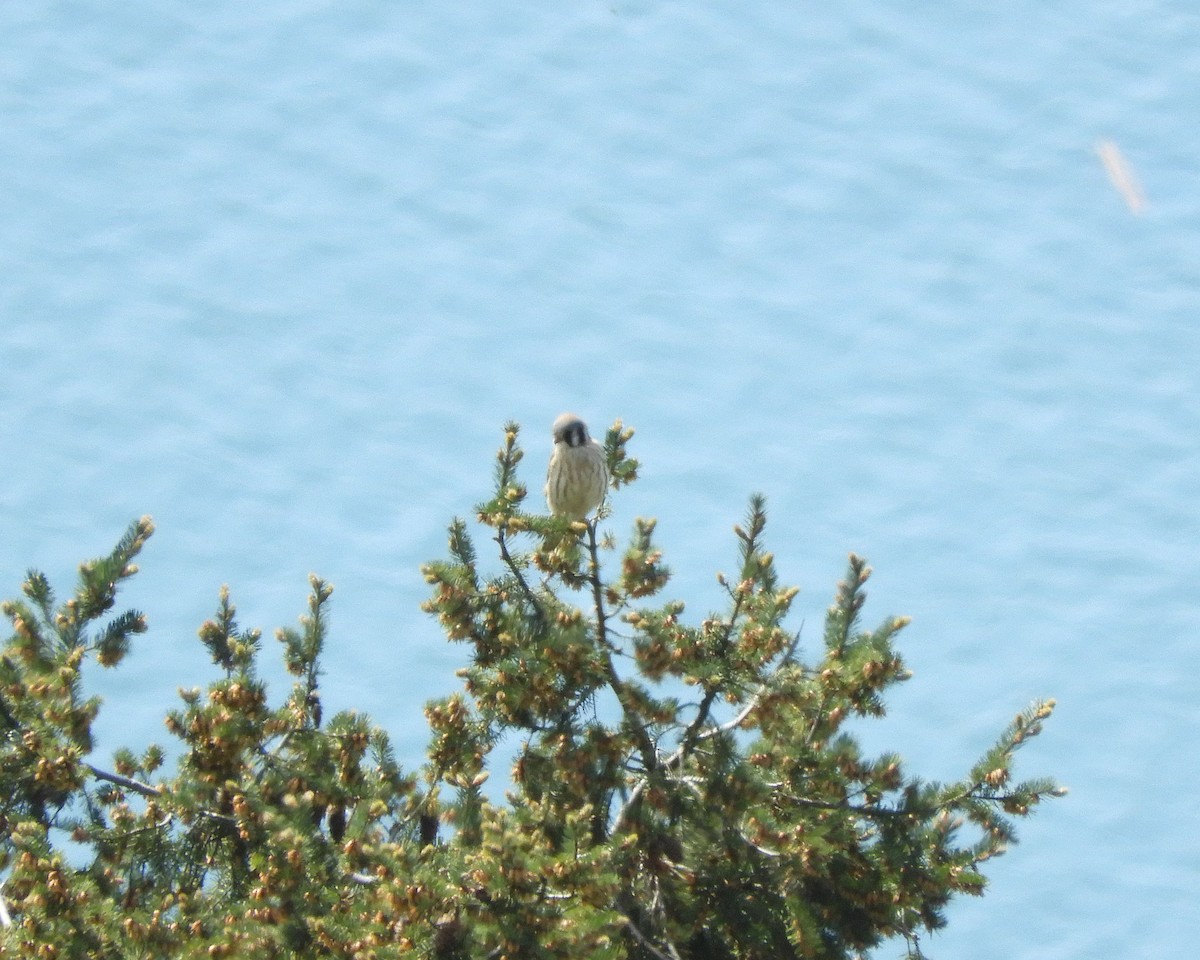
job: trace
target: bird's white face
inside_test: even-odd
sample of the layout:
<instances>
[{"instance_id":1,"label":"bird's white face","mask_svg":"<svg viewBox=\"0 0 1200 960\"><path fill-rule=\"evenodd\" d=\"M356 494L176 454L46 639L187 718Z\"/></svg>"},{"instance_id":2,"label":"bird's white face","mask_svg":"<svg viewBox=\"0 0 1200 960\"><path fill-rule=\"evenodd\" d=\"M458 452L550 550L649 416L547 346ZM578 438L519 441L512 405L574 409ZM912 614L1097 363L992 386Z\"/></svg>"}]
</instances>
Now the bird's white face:
<instances>
[{"instance_id":1,"label":"bird's white face","mask_svg":"<svg viewBox=\"0 0 1200 960\"><path fill-rule=\"evenodd\" d=\"M565 416L559 418L555 423L553 429L554 443L563 443L572 448L582 447L591 440L585 423L577 417L571 416Z\"/></svg>"}]
</instances>

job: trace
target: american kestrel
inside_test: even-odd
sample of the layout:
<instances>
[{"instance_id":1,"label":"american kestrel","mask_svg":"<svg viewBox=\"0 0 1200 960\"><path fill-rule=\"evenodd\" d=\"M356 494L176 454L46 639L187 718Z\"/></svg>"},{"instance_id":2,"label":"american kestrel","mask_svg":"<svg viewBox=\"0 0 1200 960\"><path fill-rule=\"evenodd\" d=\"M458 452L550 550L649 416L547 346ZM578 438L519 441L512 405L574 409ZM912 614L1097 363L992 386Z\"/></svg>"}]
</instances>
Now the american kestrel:
<instances>
[{"instance_id":1,"label":"american kestrel","mask_svg":"<svg viewBox=\"0 0 1200 960\"><path fill-rule=\"evenodd\" d=\"M576 414L564 413L557 418L552 427L554 446L549 463L545 493L551 514L582 520L600 505L604 498L609 483L604 448L590 436L586 425Z\"/></svg>"}]
</instances>

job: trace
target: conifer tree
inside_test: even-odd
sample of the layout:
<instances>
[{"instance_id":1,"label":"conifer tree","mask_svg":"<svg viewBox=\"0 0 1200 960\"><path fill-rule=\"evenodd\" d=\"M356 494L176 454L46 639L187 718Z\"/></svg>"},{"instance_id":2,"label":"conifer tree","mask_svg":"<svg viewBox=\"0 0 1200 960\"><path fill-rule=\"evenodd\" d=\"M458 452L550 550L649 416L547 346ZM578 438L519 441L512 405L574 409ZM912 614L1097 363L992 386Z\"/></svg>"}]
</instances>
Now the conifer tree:
<instances>
[{"instance_id":1,"label":"conifer tree","mask_svg":"<svg viewBox=\"0 0 1200 960\"><path fill-rule=\"evenodd\" d=\"M678 600L662 600L670 574L654 541L654 520L638 519L623 550L594 523L546 516L519 478L518 427L510 422L497 461L493 494L475 516L495 546L495 560L481 562L467 522L451 523L448 556L423 568L432 593L424 607L466 652L460 691L427 704L430 739L424 767L404 773L384 732L353 710L323 719L318 679L332 587L315 576L301 625L276 633L293 686L274 701L258 670L262 635L240 627L227 590L198 634L217 671L205 688L185 688L165 721L179 759L167 775L164 749L118 750L110 764L93 763L92 726L101 705L83 682L92 663L116 668L147 621L138 610L112 614L118 590L154 529L147 517L135 523L108 556L82 565L74 594L60 605L44 575L33 571L3 611L14 628L0 661L0 954L24 957L239 957L619 958L642 959L857 958L895 937L916 957L954 895L984 892L983 865L1015 840L1013 823L1062 790L1049 780L1013 780L1013 755L1052 712L1052 700L1022 710L979 761L954 783L927 782L906 772L898 755L865 756L852 731L853 718L883 717L886 690L909 677L894 643L907 619L891 617L872 630L860 623L869 566L852 555L815 651L806 650L787 617L797 588L782 585L765 542L765 501L754 496L736 536L733 575L718 575L726 607L693 621ZM617 422L604 439L613 494L636 479L638 465L625 451L633 432Z\"/></svg>"}]
</instances>

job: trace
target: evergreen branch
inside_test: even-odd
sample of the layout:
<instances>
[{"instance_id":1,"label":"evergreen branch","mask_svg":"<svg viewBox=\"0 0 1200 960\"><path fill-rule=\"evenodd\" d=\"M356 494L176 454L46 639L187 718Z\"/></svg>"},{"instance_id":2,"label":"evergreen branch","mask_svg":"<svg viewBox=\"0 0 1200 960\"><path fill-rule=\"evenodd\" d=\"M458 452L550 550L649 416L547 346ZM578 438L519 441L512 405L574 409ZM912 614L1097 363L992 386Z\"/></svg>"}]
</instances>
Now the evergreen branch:
<instances>
[{"instance_id":1,"label":"evergreen branch","mask_svg":"<svg viewBox=\"0 0 1200 960\"><path fill-rule=\"evenodd\" d=\"M539 622L545 622L545 613L540 603L525 579L521 570L507 548L506 531L502 524L497 532L495 539L499 546L501 557L508 568L513 575L526 599L533 609Z\"/></svg>"},{"instance_id":2,"label":"evergreen branch","mask_svg":"<svg viewBox=\"0 0 1200 960\"><path fill-rule=\"evenodd\" d=\"M720 733L732 731L741 725L757 706L762 693L766 686L751 697L742 711L732 719L722 724L714 726L696 735L696 744Z\"/></svg>"},{"instance_id":3,"label":"evergreen branch","mask_svg":"<svg viewBox=\"0 0 1200 960\"><path fill-rule=\"evenodd\" d=\"M621 914L625 920L624 927L630 932L641 947L653 955L658 960L680 960L680 955L673 945L668 944L669 953L664 952L656 947L650 939L642 932L634 921L625 913Z\"/></svg>"},{"instance_id":4,"label":"evergreen branch","mask_svg":"<svg viewBox=\"0 0 1200 960\"><path fill-rule=\"evenodd\" d=\"M603 594L603 585L600 578L600 569L596 536L596 521L586 521L588 536L589 562L589 580L592 587L597 627L597 643L603 649L607 649L608 645L607 634L607 616L604 611Z\"/></svg>"},{"instance_id":5,"label":"evergreen branch","mask_svg":"<svg viewBox=\"0 0 1200 960\"><path fill-rule=\"evenodd\" d=\"M872 572L866 561L851 552L846 579L839 583L836 598L827 620L825 640L828 652L839 659L844 654L865 599L862 589Z\"/></svg>"},{"instance_id":6,"label":"evergreen branch","mask_svg":"<svg viewBox=\"0 0 1200 960\"><path fill-rule=\"evenodd\" d=\"M600 568L595 521L588 521L589 579L592 587L597 629L597 645L603 652L609 686L613 691L634 734L645 771L649 774L658 768L658 756L656 747L636 713L634 704L630 701L626 685L616 672L607 634L607 615L604 608L603 586L600 576Z\"/></svg>"},{"instance_id":7,"label":"evergreen branch","mask_svg":"<svg viewBox=\"0 0 1200 960\"><path fill-rule=\"evenodd\" d=\"M315 726L320 726L320 706L319 699L315 701L320 671L320 656L323 650L326 631L326 622L324 614L324 606L331 595L333 588L314 574L310 574L309 581L311 590L310 601L311 616L305 624L305 638L308 642L307 663L305 673L305 703L310 709Z\"/></svg>"},{"instance_id":8,"label":"evergreen branch","mask_svg":"<svg viewBox=\"0 0 1200 960\"><path fill-rule=\"evenodd\" d=\"M163 790L132 778L107 771L86 762L82 764L96 779L110 783L149 798L161 798L164 794ZM237 823L234 817L207 810L201 809L195 812L200 816L236 829Z\"/></svg>"},{"instance_id":9,"label":"evergreen branch","mask_svg":"<svg viewBox=\"0 0 1200 960\"><path fill-rule=\"evenodd\" d=\"M55 601L55 594L45 574L34 569L30 569L22 586L22 592L35 603L41 615L42 622L47 625L53 625Z\"/></svg>"},{"instance_id":10,"label":"evergreen branch","mask_svg":"<svg viewBox=\"0 0 1200 960\"><path fill-rule=\"evenodd\" d=\"M84 766L96 779L114 784L143 796L157 798L162 796L162 790L129 777L107 771L85 762Z\"/></svg>"},{"instance_id":11,"label":"evergreen branch","mask_svg":"<svg viewBox=\"0 0 1200 960\"><path fill-rule=\"evenodd\" d=\"M694 744L694 739L700 729L707 721L713 703L723 688L720 683L714 683L706 692L698 707L697 714L685 730L681 740L685 755L690 752ZM728 646L734 628L740 616L745 595L743 591L738 590L731 615L720 643L721 649L717 656L723 656Z\"/></svg>"},{"instance_id":12,"label":"evergreen branch","mask_svg":"<svg viewBox=\"0 0 1200 960\"><path fill-rule=\"evenodd\" d=\"M793 796L788 798L789 802L804 807L823 810L849 813L867 820L890 820L898 818L909 818L924 811L917 811L910 807L902 808L883 806L867 806L845 802L822 801L804 797Z\"/></svg>"},{"instance_id":13,"label":"evergreen branch","mask_svg":"<svg viewBox=\"0 0 1200 960\"><path fill-rule=\"evenodd\" d=\"M865 560L851 552L847 577L839 583L835 601L827 613L825 633L826 654L825 662L842 659L851 640L851 633L865 599L861 589L872 572ZM811 746L822 723L826 719L827 709L833 696L829 683L822 683L820 702L812 714L812 720L804 740L805 746Z\"/></svg>"},{"instance_id":14,"label":"evergreen branch","mask_svg":"<svg viewBox=\"0 0 1200 960\"><path fill-rule=\"evenodd\" d=\"M693 753L700 743L720 734L730 732L741 726L757 707L762 696L769 689L769 683L764 683L749 699L741 711L733 718L721 724L712 726L695 734L693 741L683 740L675 750L660 763L663 770L673 771L679 769L685 759ZM648 784L648 778L642 778L635 786L619 811L614 821L614 832L619 831L625 824L632 808L644 792ZM782 658L780 663L787 663L794 653L801 637L798 631L796 636Z\"/></svg>"},{"instance_id":15,"label":"evergreen branch","mask_svg":"<svg viewBox=\"0 0 1200 960\"><path fill-rule=\"evenodd\" d=\"M644 792L648 783L647 778L643 778L638 781L618 812L614 820L612 831L614 835L622 831L634 807Z\"/></svg>"},{"instance_id":16,"label":"evergreen branch","mask_svg":"<svg viewBox=\"0 0 1200 960\"><path fill-rule=\"evenodd\" d=\"M744 708L733 719L697 732L688 749L688 740L684 739L676 749L662 761L661 768L670 771L678 769L686 758L704 741L720 734L730 732L738 728L754 711L763 695L770 686L765 682L749 699ZM614 821L614 833L623 827L633 806L645 790L648 780L644 778L637 783L618 813ZM779 662L786 663L793 657L801 635L798 631L793 641Z\"/></svg>"},{"instance_id":17,"label":"evergreen branch","mask_svg":"<svg viewBox=\"0 0 1200 960\"><path fill-rule=\"evenodd\" d=\"M763 563L759 561L760 538L766 526L765 499L760 493L751 497L746 524L749 531L735 525L734 530L741 543L740 551L742 562L741 581L735 588L725 587L733 600L733 607L717 646L716 656L721 660L726 656L735 630L743 614L745 603L755 581L767 580L766 587L774 580L767 573L769 562ZM684 753L681 759L685 759L698 741L698 734L707 721L713 703L725 687L716 681L706 692L699 705L696 715L685 730L681 742ZM785 652L783 663L794 653L799 638L799 633ZM765 688L765 683L751 699L755 702Z\"/></svg>"},{"instance_id":18,"label":"evergreen branch","mask_svg":"<svg viewBox=\"0 0 1200 960\"><path fill-rule=\"evenodd\" d=\"M637 718L635 706L630 700L625 682L617 674L610 654L605 652L605 668L609 685L616 697L638 743L638 751L647 775L651 774L659 768L657 749L643 723Z\"/></svg>"}]
</instances>

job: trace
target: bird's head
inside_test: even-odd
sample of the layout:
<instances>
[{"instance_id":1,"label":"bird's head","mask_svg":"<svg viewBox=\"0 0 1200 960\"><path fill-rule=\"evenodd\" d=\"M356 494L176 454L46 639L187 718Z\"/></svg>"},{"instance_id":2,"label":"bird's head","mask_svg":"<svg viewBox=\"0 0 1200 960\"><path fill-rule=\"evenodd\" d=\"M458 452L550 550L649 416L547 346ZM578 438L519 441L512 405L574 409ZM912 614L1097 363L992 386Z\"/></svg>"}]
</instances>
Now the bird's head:
<instances>
[{"instance_id":1,"label":"bird's head","mask_svg":"<svg viewBox=\"0 0 1200 960\"><path fill-rule=\"evenodd\" d=\"M555 421L552 428L552 434L555 443L563 443L572 448L583 446L590 441L590 436L586 425L583 420L573 413L563 413Z\"/></svg>"}]
</instances>

